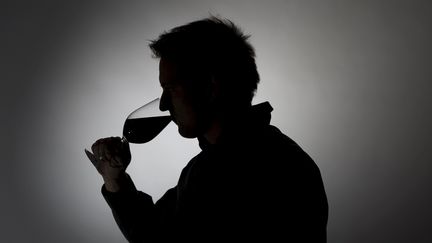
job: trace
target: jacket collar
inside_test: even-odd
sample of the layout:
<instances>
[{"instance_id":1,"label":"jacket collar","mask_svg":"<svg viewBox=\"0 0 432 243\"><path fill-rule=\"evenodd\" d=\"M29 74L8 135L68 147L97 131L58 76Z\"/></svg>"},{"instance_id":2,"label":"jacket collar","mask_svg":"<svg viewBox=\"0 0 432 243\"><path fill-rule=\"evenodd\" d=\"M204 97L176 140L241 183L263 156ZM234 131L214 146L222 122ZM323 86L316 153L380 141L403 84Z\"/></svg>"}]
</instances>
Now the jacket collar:
<instances>
[{"instance_id":1,"label":"jacket collar","mask_svg":"<svg viewBox=\"0 0 432 243\"><path fill-rule=\"evenodd\" d=\"M231 140L238 137L244 137L250 134L253 130L270 124L271 118L271 113L273 109L269 102L264 102L252 106L247 110L238 114L231 120L226 124L216 144L211 144L202 136L198 137L199 145L202 150L206 150L212 147L224 144L230 143Z\"/></svg>"}]
</instances>

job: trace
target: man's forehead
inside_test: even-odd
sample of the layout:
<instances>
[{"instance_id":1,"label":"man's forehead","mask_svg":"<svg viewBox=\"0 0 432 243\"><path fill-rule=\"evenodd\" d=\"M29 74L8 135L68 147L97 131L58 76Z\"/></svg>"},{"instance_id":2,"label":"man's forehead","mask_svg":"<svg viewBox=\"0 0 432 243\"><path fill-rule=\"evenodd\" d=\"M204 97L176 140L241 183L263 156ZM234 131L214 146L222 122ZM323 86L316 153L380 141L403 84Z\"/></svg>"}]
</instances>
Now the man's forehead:
<instances>
[{"instance_id":1,"label":"man's forehead","mask_svg":"<svg viewBox=\"0 0 432 243\"><path fill-rule=\"evenodd\" d=\"M182 65L180 65L175 62L168 59L162 58L161 57L159 64L159 79L162 86L164 85L171 84L180 84L184 82L186 78L187 77L191 75L187 75L187 69Z\"/></svg>"},{"instance_id":2,"label":"man's forehead","mask_svg":"<svg viewBox=\"0 0 432 243\"><path fill-rule=\"evenodd\" d=\"M162 86L166 84L170 84L175 82L178 75L177 74L177 70L178 68L171 61L161 58L159 64L159 79Z\"/></svg>"}]
</instances>

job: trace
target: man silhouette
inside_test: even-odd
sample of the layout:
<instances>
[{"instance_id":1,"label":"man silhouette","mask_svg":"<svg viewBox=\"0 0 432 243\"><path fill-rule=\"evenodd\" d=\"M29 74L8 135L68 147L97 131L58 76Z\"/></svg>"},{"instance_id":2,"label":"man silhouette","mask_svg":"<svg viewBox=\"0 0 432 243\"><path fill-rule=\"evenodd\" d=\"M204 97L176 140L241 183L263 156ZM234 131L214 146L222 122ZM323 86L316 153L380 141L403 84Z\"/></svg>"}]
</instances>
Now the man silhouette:
<instances>
[{"instance_id":1,"label":"man silhouette","mask_svg":"<svg viewBox=\"0 0 432 243\"><path fill-rule=\"evenodd\" d=\"M155 204L150 196L136 189L131 179L125 171L131 159L129 145L117 137L101 138L92 145L92 153L87 154L103 178L102 193L107 202L120 229L129 242L325 242L328 208L326 196L319 169L313 161L298 145L270 123L272 108L268 102L252 106L251 103L259 81L254 52L245 35L230 21L214 17L210 17L175 28L160 35L158 39L151 42L150 46L155 57L160 59L160 84L163 90L160 102L160 109L169 111L182 136L188 138L198 138L202 151L190 161L182 171L177 185L167 191Z\"/></svg>"}]
</instances>

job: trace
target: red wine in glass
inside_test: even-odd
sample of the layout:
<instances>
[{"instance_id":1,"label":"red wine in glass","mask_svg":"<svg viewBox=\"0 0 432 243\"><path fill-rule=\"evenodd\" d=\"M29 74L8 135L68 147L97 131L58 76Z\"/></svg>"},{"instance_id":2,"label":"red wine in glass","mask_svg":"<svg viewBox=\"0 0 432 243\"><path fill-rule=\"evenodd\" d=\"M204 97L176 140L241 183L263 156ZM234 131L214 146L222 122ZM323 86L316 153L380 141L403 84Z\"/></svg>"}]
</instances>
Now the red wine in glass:
<instances>
[{"instance_id":1,"label":"red wine in glass","mask_svg":"<svg viewBox=\"0 0 432 243\"><path fill-rule=\"evenodd\" d=\"M124 124L123 131L123 142L127 142L139 144L146 143L150 141L156 137L170 122L172 120L170 115L165 112L159 111L159 105L160 99L158 98L132 112L127 118Z\"/></svg>"}]
</instances>

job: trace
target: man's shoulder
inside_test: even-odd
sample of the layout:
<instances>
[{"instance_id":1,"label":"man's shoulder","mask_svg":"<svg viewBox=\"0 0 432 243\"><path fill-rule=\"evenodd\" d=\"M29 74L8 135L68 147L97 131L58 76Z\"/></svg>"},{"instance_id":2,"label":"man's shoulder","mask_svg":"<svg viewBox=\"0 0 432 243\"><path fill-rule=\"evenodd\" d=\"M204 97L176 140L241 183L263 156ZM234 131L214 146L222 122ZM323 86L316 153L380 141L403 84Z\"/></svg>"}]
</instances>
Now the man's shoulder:
<instances>
[{"instance_id":1,"label":"man's shoulder","mask_svg":"<svg viewBox=\"0 0 432 243\"><path fill-rule=\"evenodd\" d=\"M281 131L280 129L273 125L268 125L253 133L250 137L246 139L250 146L256 149L261 150L258 148L263 148L267 152L283 153L303 154L304 152L302 148L292 139Z\"/></svg>"},{"instance_id":2,"label":"man's shoulder","mask_svg":"<svg viewBox=\"0 0 432 243\"><path fill-rule=\"evenodd\" d=\"M278 168L283 171L295 171L296 173L307 172L311 170L319 170L313 159L303 149L300 145L284 133L277 127L272 125L268 125L258 132L245 143L249 144L242 149L248 153L250 153L250 157L258 163L265 162L269 167Z\"/></svg>"}]
</instances>

